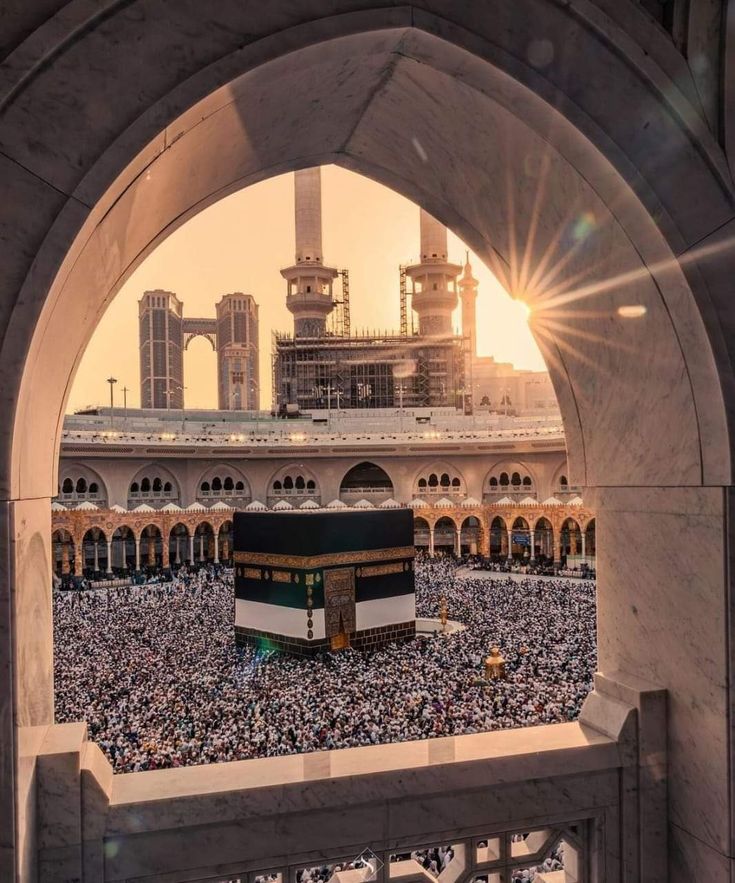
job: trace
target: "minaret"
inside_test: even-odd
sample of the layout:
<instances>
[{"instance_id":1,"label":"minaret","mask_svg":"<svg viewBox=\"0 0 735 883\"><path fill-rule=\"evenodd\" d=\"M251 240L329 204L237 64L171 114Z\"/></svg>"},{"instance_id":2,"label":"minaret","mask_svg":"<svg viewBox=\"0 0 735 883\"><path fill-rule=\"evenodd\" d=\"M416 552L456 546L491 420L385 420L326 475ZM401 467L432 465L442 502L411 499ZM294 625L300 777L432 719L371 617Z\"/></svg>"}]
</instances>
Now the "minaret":
<instances>
[{"instance_id":1,"label":"minaret","mask_svg":"<svg viewBox=\"0 0 735 883\"><path fill-rule=\"evenodd\" d=\"M469 253L467 252L463 274L459 281L462 321L462 335L465 340L466 351L470 359L474 359L477 355L476 340L476 301L478 293L478 280L473 277L471 265L469 261Z\"/></svg>"},{"instance_id":2,"label":"minaret","mask_svg":"<svg viewBox=\"0 0 735 883\"><path fill-rule=\"evenodd\" d=\"M295 172L295 264L280 271L287 282L287 306L294 316L294 337L320 338L326 336L326 320L333 308L332 284L339 271L322 265L321 184L320 167Z\"/></svg>"},{"instance_id":3,"label":"minaret","mask_svg":"<svg viewBox=\"0 0 735 883\"><path fill-rule=\"evenodd\" d=\"M420 209L420 263L406 268L406 274L412 281L412 305L419 318L419 335L424 336L447 337L452 335L452 314L458 303L457 280L462 266L448 262L447 245L447 228L422 209Z\"/></svg>"}]
</instances>

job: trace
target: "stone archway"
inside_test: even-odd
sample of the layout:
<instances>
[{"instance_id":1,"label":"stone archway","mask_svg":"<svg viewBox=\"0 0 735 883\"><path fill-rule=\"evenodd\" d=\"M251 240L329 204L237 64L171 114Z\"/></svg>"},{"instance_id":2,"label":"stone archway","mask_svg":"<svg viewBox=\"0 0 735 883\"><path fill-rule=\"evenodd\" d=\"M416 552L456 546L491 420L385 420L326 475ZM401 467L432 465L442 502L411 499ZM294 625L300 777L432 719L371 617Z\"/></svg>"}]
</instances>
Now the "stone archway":
<instances>
[{"instance_id":1,"label":"stone archway","mask_svg":"<svg viewBox=\"0 0 735 883\"><path fill-rule=\"evenodd\" d=\"M692 698L719 720L731 705L728 650L718 627L729 609L723 528L730 505L731 458L726 411L734 386L729 361L730 270L702 257L717 250L734 212L725 158L698 111L684 58L630 5L628 21L608 19L595 4L494 3L480 21L471 4L428 4L377 9L360 2L263 3L257 17L244 5L183 4L165 27L146 27L158 12L148 0L96 10L77 9L46 27L33 5L9 45L18 44L3 112L4 199L0 208L3 237L1 395L12 424L4 434L0 487L11 516L0 557L14 561L13 573L49 572L49 508L66 390L103 306L140 259L179 223L225 193L279 171L331 160L355 168L412 197L463 236L502 276L513 293L529 299L563 412L574 483L595 489L601 538L599 664L603 672L629 672L671 690L670 713L679 733L697 730ZM10 729L52 721L51 626L41 579L19 585L0 629L1 696L14 712L3 715L3 743L19 744ZM686 737L672 743L672 812L681 853L697 841L724 856L731 833L695 799L701 787L708 807L730 806L726 738L700 731L695 753ZM695 637L671 624L665 643L650 640L676 586L702 629ZM634 553L621 562L612 555L632 529L656 538L645 549L649 589L644 599L636 589L643 560ZM694 641L717 669L683 680L679 648ZM26 819L13 799L14 755L5 752L0 817ZM702 513L694 540L701 552L696 566L679 554L677 544L692 511ZM651 108L644 125L631 125L630 108ZM630 305L646 310L633 322L617 311ZM707 588L694 599L682 590L697 579ZM123 80L108 74L128 69L134 53L136 76ZM12 841L3 853L16 868L21 863ZM75 97L73 104L54 100L60 85Z\"/></svg>"}]
</instances>

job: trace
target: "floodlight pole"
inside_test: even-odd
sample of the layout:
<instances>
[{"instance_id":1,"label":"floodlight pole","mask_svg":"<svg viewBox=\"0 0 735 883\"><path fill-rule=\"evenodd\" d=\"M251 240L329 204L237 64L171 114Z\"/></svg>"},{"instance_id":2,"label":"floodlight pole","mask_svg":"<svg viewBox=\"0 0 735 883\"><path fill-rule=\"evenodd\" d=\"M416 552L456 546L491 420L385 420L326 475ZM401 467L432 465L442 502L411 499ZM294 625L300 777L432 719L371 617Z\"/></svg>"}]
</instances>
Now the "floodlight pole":
<instances>
[{"instance_id":1,"label":"floodlight pole","mask_svg":"<svg viewBox=\"0 0 735 883\"><path fill-rule=\"evenodd\" d=\"M114 393L114 386L117 382L117 379L111 376L107 380L110 386L110 428L113 429L113 423Z\"/></svg>"}]
</instances>

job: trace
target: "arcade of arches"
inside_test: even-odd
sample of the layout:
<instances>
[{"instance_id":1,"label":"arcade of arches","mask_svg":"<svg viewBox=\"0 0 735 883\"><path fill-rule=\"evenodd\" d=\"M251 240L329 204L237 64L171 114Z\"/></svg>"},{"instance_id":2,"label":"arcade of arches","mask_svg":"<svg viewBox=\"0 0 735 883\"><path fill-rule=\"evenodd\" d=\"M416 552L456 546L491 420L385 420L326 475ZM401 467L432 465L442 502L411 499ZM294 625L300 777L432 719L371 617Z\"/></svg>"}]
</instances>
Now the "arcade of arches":
<instances>
[{"instance_id":1,"label":"arcade of arches","mask_svg":"<svg viewBox=\"0 0 735 883\"><path fill-rule=\"evenodd\" d=\"M53 559L54 572L59 576L69 575L108 576L176 566L186 563L226 563L232 559L232 513L209 511L205 513L169 512L165 511L120 513L113 510L76 510L54 511L52 518ZM468 507L441 508L425 507L414 511L415 545L432 555L436 553L465 554L530 563L540 561L571 568L595 567L595 519L593 513L581 506L542 506L512 507L479 505Z\"/></svg>"}]
</instances>

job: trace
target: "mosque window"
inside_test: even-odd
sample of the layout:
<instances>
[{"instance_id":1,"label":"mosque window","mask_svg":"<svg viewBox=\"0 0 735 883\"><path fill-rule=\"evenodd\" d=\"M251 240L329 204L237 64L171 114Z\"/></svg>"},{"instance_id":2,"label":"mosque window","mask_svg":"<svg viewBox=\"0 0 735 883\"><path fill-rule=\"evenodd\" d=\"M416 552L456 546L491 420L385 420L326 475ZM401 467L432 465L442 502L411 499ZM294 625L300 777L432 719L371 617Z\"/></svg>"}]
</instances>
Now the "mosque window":
<instances>
[{"instance_id":1,"label":"mosque window","mask_svg":"<svg viewBox=\"0 0 735 883\"><path fill-rule=\"evenodd\" d=\"M78 478L76 485L76 493L82 493L86 492L87 488L87 484L85 478Z\"/></svg>"},{"instance_id":2,"label":"mosque window","mask_svg":"<svg viewBox=\"0 0 735 883\"><path fill-rule=\"evenodd\" d=\"M530 477L528 476L524 476L522 483L524 487L529 487L529 489L532 485L532 481Z\"/></svg>"},{"instance_id":3,"label":"mosque window","mask_svg":"<svg viewBox=\"0 0 735 883\"><path fill-rule=\"evenodd\" d=\"M133 482L130 487L130 492L133 493L138 493L140 489L139 485L137 482Z\"/></svg>"},{"instance_id":4,"label":"mosque window","mask_svg":"<svg viewBox=\"0 0 735 883\"><path fill-rule=\"evenodd\" d=\"M283 482L283 488L287 490L293 489L294 485L293 480L291 476L286 476Z\"/></svg>"},{"instance_id":5,"label":"mosque window","mask_svg":"<svg viewBox=\"0 0 735 883\"><path fill-rule=\"evenodd\" d=\"M429 479L428 483L429 487L437 487L439 483L438 479L436 474L432 473L429 477Z\"/></svg>"},{"instance_id":6,"label":"mosque window","mask_svg":"<svg viewBox=\"0 0 735 883\"><path fill-rule=\"evenodd\" d=\"M306 484L306 489L309 490L316 490L316 485L314 480L308 480Z\"/></svg>"},{"instance_id":7,"label":"mosque window","mask_svg":"<svg viewBox=\"0 0 735 883\"><path fill-rule=\"evenodd\" d=\"M92 482L89 486L89 490L88 488L90 494L97 494L99 489L98 485L96 482Z\"/></svg>"},{"instance_id":8,"label":"mosque window","mask_svg":"<svg viewBox=\"0 0 735 883\"><path fill-rule=\"evenodd\" d=\"M201 491L204 492L209 492L210 488L210 486L209 482L205 481L201 483Z\"/></svg>"},{"instance_id":9,"label":"mosque window","mask_svg":"<svg viewBox=\"0 0 735 883\"><path fill-rule=\"evenodd\" d=\"M441 476L440 481L440 485L443 487L449 487L450 485L450 479L448 474L444 472Z\"/></svg>"},{"instance_id":10,"label":"mosque window","mask_svg":"<svg viewBox=\"0 0 735 883\"><path fill-rule=\"evenodd\" d=\"M518 472L513 472L511 479L511 484L515 487L520 486L521 482L521 478Z\"/></svg>"},{"instance_id":11,"label":"mosque window","mask_svg":"<svg viewBox=\"0 0 735 883\"><path fill-rule=\"evenodd\" d=\"M141 480L140 488L141 492L145 493L149 493L151 489L151 485L150 480L147 476Z\"/></svg>"},{"instance_id":12,"label":"mosque window","mask_svg":"<svg viewBox=\"0 0 735 883\"><path fill-rule=\"evenodd\" d=\"M498 485L498 479L494 476L492 476L489 481L490 488L491 487L496 488Z\"/></svg>"},{"instance_id":13,"label":"mosque window","mask_svg":"<svg viewBox=\"0 0 735 883\"><path fill-rule=\"evenodd\" d=\"M234 490L234 483L232 478L228 476L229 477L225 477L223 484L223 488L226 490Z\"/></svg>"},{"instance_id":14,"label":"mosque window","mask_svg":"<svg viewBox=\"0 0 735 883\"><path fill-rule=\"evenodd\" d=\"M171 482L167 482L164 484L164 488L163 488L165 493L170 493L172 490L172 486Z\"/></svg>"},{"instance_id":15,"label":"mosque window","mask_svg":"<svg viewBox=\"0 0 735 883\"><path fill-rule=\"evenodd\" d=\"M66 478L63 483L62 488L62 493L72 493L74 490L74 484L71 478Z\"/></svg>"},{"instance_id":16,"label":"mosque window","mask_svg":"<svg viewBox=\"0 0 735 883\"><path fill-rule=\"evenodd\" d=\"M296 476L295 487L297 490L301 490L305 489L305 481L302 475Z\"/></svg>"},{"instance_id":17,"label":"mosque window","mask_svg":"<svg viewBox=\"0 0 735 883\"><path fill-rule=\"evenodd\" d=\"M509 482L509 478L507 473L506 472L502 472L500 476L500 485L504 487L508 486Z\"/></svg>"},{"instance_id":18,"label":"mosque window","mask_svg":"<svg viewBox=\"0 0 735 883\"><path fill-rule=\"evenodd\" d=\"M282 490L282 484L279 480L275 480L273 484L273 489L274 491L278 491Z\"/></svg>"},{"instance_id":19,"label":"mosque window","mask_svg":"<svg viewBox=\"0 0 735 883\"><path fill-rule=\"evenodd\" d=\"M212 485L211 486L213 491L221 491L222 487L222 482L219 477L215 477L212 481Z\"/></svg>"},{"instance_id":20,"label":"mosque window","mask_svg":"<svg viewBox=\"0 0 735 883\"><path fill-rule=\"evenodd\" d=\"M238 481L235 485L235 490L238 491L244 491L244 484L242 481Z\"/></svg>"},{"instance_id":21,"label":"mosque window","mask_svg":"<svg viewBox=\"0 0 735 883\"><path fill-rule=\"evenodd\" d=\"M163 486L160 478L156 477L152 483L152 488L153 492L161 492Z\"/></svg>"}]
</instances>

